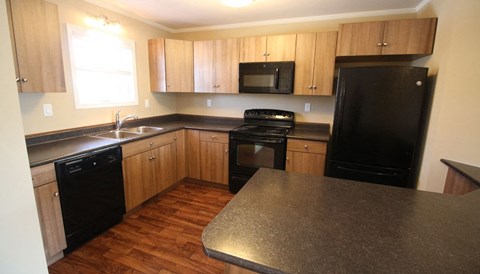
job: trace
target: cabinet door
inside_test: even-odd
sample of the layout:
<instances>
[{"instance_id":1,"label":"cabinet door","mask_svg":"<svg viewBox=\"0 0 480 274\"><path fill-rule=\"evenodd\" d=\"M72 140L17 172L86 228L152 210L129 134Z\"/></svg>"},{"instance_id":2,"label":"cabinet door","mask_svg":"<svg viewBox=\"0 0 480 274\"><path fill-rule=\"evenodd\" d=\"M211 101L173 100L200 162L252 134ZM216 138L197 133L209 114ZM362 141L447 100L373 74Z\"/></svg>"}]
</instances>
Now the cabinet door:
<instances>
[{"instance_id":1,"label":"cabinet door","mask_svg":"<svg viewBox=\"0 0 480 274\"><path fill-rule=\"evenodd\" d=\"M152 159L154 182L154 194L157 194L171 186L176 183L176 166L175 147L174 143L171 143L160 147L156 149L152 152Z\"/></svg>"},{"instance_id":2,"label":"cabinet door","mask_svg":"<svg viewBox=\"0 0 480 274\"><path fill-rule=\"evenodd\" d=\"M152 39L148 40L149 65L150 87L152 92L166 92L166 86L165 77L166 79L165 70L165 39L161 38L156 39Z\"/></svg>"},{"instance_id":3,"label":"cabinet door","mask_svg":"<svg viewBox=\"0 0 480 274\"><path fill-rule=\"evenodd\" d=\"M126 209L127 211L132 209L139 205L152 196L154 191L152 186L151 159L151 151L147 151L123 159L122 166L123 164L124 187L125 191Z\"/></svg>"},{"instance_id":4,"label":"cabinet door","mask_svg":"<svg viewBox=\"0 0 480 274\"><path fill-rule=\"evenodd\" d=\"M218 183L224 184L228 184L228 145L223 143L200 141L201 169L201 180Z\"/></svg>"},{"instance_id":5,"label":"cabinet door","mask_svg":"<svg viewBox=\"0 0 480 274\"><path fill-rule=\"evenodd\" d=\"M14 39L15 43L14 47L16 56L17 75L20 92L66 92L64 74L59 27L58 10L56 5L42 0L10 0L10 14Z\"/></svg>"},{"instance_id":6,"label":"cabinet door","mask_svg":"<svg viewBox=\"0 0 480 274\"><path fill-rule=\"evenodd\" d=\"M339 56L351 56L374 55L381 55L382 49L384 22L366 22L364 23L359 23L341 24L339 28L339 33L337 50L336 55Z\"/></svg>"},{"instance_id":7,"label":"cabinet door","mask_svg":"<svg viewBox=\"0 0 480 274\"><path fill-rule=\"evenodd\" d=\"M240 62L266 62L266 55L267 41L265 36L256 37L240 38Z\"/></svg>"},{"instance_id":8,"label":"cabinet door","mask_svg":"<svg viewBox=\"0 0 480 274\"><path fill-rule=\"evenodd\" d=\"M45 252L47 257L51 257L63 251L66 246L66 241L61 210L60 202L58 194L58 189L57 182L53 180L53 182L34 188L34 191L39 218Z\"/></svg>"},{"instance_id":9,"label":"cabinet door","mask_svg":"<svg viewBox=\"0 0 480 274\"><path fill-rule=\"evenodd\" d=\"M292 34L288 35L267 36L267 61L271 62L282 61L295 61L296 34Z\"/></svg>"},{"instance_id":10,"label":"cabinet door","mask_svg":"<svg viewBox=\"0 0 480 274\"><path fill-rule=\"evenodd\" d=\"M313 73L315 65L315 47L316 33L309 33L307 34L297 34L296 57L295 62L294 95L311 95L312 93Z\"/></svg>"},{"instance_id":11,"label":"cabinet door","mask_svg":"<svg viewBox=\"0 0 480 274\"><path fill-rule=\"evenodd\" d=\"M215 92L220 93L238 93L239 81L238 82L239 68L239 43L238 39L228 39L226 40L219 40L215 41L215 87L216 85Z\"/></svg>"},{"instance_id":12,"label":"cabinet door","mask_svg":"<svg viewBox=\"0 0 480 274\"><path fill-rule=\"evenodd\" d=\"M315 66L313 76L312 95L323 95L328 96L332 95L333 91L333 86L335 66L335 57L337 38L337 32L324 32L316 34L315 53Z\"/></svg>"},{"instance_id":13,"label":"cabinet door","mask_svg":"<svg viewBox=\"0 0 480 274\"><path fill-rule=\"evenodd\" d=\"M199 130L187 130L186 135L186 152L187 176L191 178L197 179L201 179L200 174L200 147Z\"/></svg>"},{"instance_id":14,"label":"cabinet door","mask_svg":"<svg viewBox=\"0 0 480 274\"><path fill-rule=\"evenodd\" d=\"M190 41L167 39L165 39L165 51L166 73L166 88L167 92L193 92L193 43Z\"/></svg>"},{"instance_id":15,"label":"cabinet door","mask_svg":"<svg viewBox=\"0 0 480 274\"><path fill-rule=\"evenodd\" d=\"M215 44L213 40L208 41L194 41L194 88L195 92L215 92L215 67L214 58Z\"/></svg>"},{"instance_id":16,"label":"cabinet door","mask_svg":"<svg viewBox=\"0 0 480 274\"><path fill-rule=\"evenodd\" d=\"M186 165L186 130L182 129L183 130L176 131L175 134L176 157L177 165L177 176L176 180L177 182L182 180L187 176Z\"/></svg>"},{"instance_id":17,"label":"cabinet door","mask_svg":"<svg viewBox=\"0 0 480 274\"><path fill-rule=\"evenodd\" d=\"M382 48L382 55L409 54L431 54L433 50L433 46L436 24L436 18L426 18L424 19L420 19L398 20L385 22L385 28L383 41L384 45Z\"/></svg>"},{"instance_id":18,"label":"cabinet door","mask_svg":"<svg viewBox=\"0 0 480 274\"><path fill-rule=\"evenodd\" d=\"M323 176L324 174L325 158L325 154L309 153L291 151L287 151L286 171L303 173L315 175L319 175Z\"/></svg>"}]
</instances>

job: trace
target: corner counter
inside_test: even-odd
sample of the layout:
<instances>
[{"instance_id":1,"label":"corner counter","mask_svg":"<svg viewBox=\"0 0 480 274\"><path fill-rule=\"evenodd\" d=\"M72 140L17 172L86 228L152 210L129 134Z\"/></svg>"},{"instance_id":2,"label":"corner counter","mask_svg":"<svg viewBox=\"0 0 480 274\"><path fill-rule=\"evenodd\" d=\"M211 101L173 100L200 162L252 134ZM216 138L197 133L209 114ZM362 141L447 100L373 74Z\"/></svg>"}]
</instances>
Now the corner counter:
<instances>
[{"instance_id":1,"label":"corner counter","mask_svg":"<svg viewBox=\"0 0 480 274\"><path fill-rule=\"evenodd\" d=\"M318 176L313 176L261 168L215 219L205 228L202 237L205 252L208 256L239 267L262 273L349 273L353 272L374 273L466 273L479 272L480 265L480 190L461 196L454 196Z\"/></svg>"}]
</instances>

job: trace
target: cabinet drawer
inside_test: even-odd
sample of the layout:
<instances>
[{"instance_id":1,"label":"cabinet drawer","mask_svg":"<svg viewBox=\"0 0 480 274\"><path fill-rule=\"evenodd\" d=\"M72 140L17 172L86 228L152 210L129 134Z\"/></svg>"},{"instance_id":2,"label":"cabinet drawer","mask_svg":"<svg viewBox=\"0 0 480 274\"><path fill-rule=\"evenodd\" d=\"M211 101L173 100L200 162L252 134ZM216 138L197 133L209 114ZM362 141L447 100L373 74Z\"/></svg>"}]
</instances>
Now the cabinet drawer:
<instances>
[{"instance_id":1,"label":"cabinet drawer","mask_svg":"<svg viewBox=\"0 0 480 274\"><path fill-rule=\"evenodd\" d=\"M296 139L288 139L287 144L287 150L291 151L306 152L313 153L326 154L326 150L327 144L326 142L315 141Z\"/></svg>"},{"instance_id":2,"label":"cabinet drawer","mask_svg":"<svg viewBox=\"0 0 480 274\"><path fill-rule=\"evenodd\" d=\"M200 131L200 139L201 141L205 141L221 143L228 143L229 134L227 133L211 131Z\"/></svg>"},{"instance_id":3,"label":"cabinet drawer","mask_svg":"<svg viewBox=\"0 0 480 274\"><path fill-rule=\"evenodd\" d=\"M175 132L170 132L172 133L168 133L149 138L122 145L122 153L124 158L143 152L175 141Z\"/></svg>"},{"instance_id":4,"label":"cabinet drawer","mask_svg":"<svg viewBox=\"0 0 480 274\"><path fill-rule=\"evenodd\" d=\"M51 182L56 181L56 177L54 163L49 163L51 164L48 164L31 168L31 172L33 184L33 187L37 187Z\"/></svg>"}]
</instances>

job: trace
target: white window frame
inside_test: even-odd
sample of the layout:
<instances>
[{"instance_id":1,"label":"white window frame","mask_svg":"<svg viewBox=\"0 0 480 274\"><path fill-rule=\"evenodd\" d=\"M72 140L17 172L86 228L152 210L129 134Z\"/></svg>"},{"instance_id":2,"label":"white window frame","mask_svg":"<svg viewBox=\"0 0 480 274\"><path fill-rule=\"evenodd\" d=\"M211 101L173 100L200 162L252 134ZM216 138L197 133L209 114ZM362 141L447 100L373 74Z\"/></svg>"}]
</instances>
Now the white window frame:
<instances>
[{"instance_id":1,"label":"white window frame","mask_svg":"<svg viewBox=\"0 0 480 274\"><path fill-rule=\"evenodd\" d=\"M95 29L91 29L74 25L67 24L68 42L73 89L76 109L99 108L109 107L138 105L138 95L135 50L135 42L131 40ZM110 53L126 51L125 58L110 59L113 55ZM89 59L84 56L96 56L89 62L84 62ZM84 80L97 78L94 82ZM80 54L84 58L79 58ZM117 60L122 60L115 64ZM79 46L80 42L84 45ZM100 60L104 62L97 62Z\"/></svg>"}]
</instances>

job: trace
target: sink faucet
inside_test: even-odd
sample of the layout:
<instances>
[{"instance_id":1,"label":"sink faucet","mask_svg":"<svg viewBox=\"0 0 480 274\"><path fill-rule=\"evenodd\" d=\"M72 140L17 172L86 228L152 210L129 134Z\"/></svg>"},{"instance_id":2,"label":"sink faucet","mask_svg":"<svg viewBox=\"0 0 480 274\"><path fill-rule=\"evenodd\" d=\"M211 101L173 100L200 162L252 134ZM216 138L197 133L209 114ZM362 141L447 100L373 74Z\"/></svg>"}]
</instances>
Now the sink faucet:
<instances>
[{"instance_id":1,"label":"sink faucet","mask_svg":"<svg viewBox=\"0 0 480 274\"><path fill-rule=\"evenodd\" d=\"M124 122L128 119L138 119L138 116L135 114L130 114L125 117L122 119L120 119L120 110L116 112L115 117L115 122L116 130L120 130L120 129Z\"/></svg>"}]
</instances>

